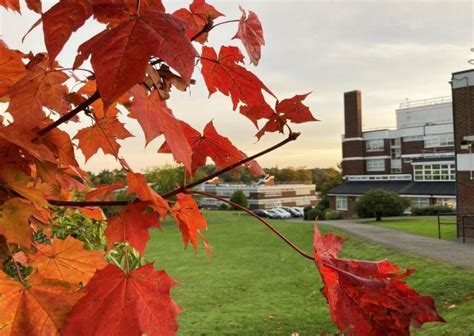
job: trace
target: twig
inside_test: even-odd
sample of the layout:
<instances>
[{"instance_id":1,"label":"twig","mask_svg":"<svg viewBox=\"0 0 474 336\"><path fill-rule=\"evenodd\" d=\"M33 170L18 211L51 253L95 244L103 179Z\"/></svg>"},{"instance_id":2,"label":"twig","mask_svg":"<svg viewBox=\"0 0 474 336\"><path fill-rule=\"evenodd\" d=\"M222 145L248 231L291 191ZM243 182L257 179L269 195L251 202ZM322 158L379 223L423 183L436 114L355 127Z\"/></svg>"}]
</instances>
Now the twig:
<instances>
[{"instance_id":1,"label":"twig","mask_svg":"<svg viewBox=\"0 0 474 336\"><path fill-rule=\"evenodd\" d=\"M25 286L26 286L25 280L23 278L21 274L21 272L16 261L14 260L14 256L12 251L8 243L6 243L7 248L12 261L15 267L19 281Z\"/></svg>"},{"instance_id":2,"label":"twig","mask_svg":"<svg viewBox=\"0 0 474 336\"><path fill-rule=\"evenodd\" d=\"M192 190L190 191L186 191L186 193L190 193L208 197L211 198L217 199L243 211L244 211L252 216L262 223L280 238L288 245L298 253L302 256L310 260L314 261L314 257L308 254L292 242L285 236L274 227L267 221L254 213L248 209L236 203L218 196L204 192L196 191Z\"/></svg>"},{"instance_id":3,"label":"twig","mask_svg":"<svg viewBox=\"0 0 474 336\"><path fill-rule=\"evenodd\" d=\"M286 139L277 144L258 153L237 162L212 174L193 182L180 187L162 195L163 198L167 199L179 193L182 193L189 189L191 189L212 179L239 166L277 149L287 143L296 140L301 133L295 132L294 133L290 133ZM74 201L52 200L48 200L49 204L59 206L81 207L96 206L126 206L130 202L135 200L125 201Z\"/></svg>"},{"instance_id":4,"label":"twig","mask_svg":"<svg viewBox=\"0 0 474 336\"><path fill-rule=\"evenodd\" d=\"M34 141L46 134L58 126L65 122L69 120L82 111L86 110L90 105L100 98L100 94L97 90L96 92L88 98L83 102L78 105L77 107L70 111L54 122L42 129L38 132L38 136L32 141Z\"/></svg>"}]
</instances>

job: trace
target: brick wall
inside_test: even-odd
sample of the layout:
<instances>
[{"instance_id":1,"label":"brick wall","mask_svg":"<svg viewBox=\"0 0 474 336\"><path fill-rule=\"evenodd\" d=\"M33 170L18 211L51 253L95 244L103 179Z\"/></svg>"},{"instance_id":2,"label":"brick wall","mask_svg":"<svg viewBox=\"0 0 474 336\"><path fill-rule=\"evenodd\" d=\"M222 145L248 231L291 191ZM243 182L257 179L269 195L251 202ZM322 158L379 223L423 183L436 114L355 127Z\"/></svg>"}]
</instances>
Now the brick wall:
<instances>
[{"instance_id":1,"label":"brick wall","mask_svg":"<svg viewBox=\"0 0 474 336\"><path fill-rule=\"evenodd\" d=\"M362 122L361 99L361 92L357 90L353 91L344 93L344 109L345 131L345 138L362 137Z\"/></svg>"},{"instance_id":2,"label":"brick wall","mask_svg":"<svg viewBox=\"0 0 474 336\"><path fill-rule=\"evenodd\" d=\"M422 140L420 141L412 141L406 142L402 141L401 144L401 153L402 155L407 154L420 154L424 152L424 141Z\"/></svg>"},{"instance_id":3,"label":"brick wall","mask_svg":"<svg viewBox=\"0 0 474 336\"><path fill-rule=\"evenodd\" d=\"M461 143L465 135L474 135L474 86L463 87L452 89L453 107L454 135L455 141L455 154L466 154L470 151L461 148ZM459 214L474 214L474 180L470 180L470 171L457 171L456 177L457 205L457 210ZM466 238L474 238L474 218L466 218L465 222L470 228L465 231ZM462 220L458 215L458 236L462 236L461 224Z\"/></svg>"},{"instance_id":4,"label":"brick wall","mask_svg":"<svg viewBox=\"0 0 474 336\"><path fill-rule=\"evenodd\" d=\"M351 141L343 142L342 145L342 150L343 158L350 157L363 157L365 154L365 150L364 146L365 146L362 140L358 140L360 141Z\"/></svg>"},{"instance_id":5,"label":"brick wall","mask_svg":"<svg viewBox=\"0 0 474 336\"><path fill-rule=\"evenodd\" d=\"M365 167L365 161L363 160L351 160L349 161L342 161L342 172L343 176L348 175L360 175L364 174L366 168Z\"/></svg>"}]
</instances>

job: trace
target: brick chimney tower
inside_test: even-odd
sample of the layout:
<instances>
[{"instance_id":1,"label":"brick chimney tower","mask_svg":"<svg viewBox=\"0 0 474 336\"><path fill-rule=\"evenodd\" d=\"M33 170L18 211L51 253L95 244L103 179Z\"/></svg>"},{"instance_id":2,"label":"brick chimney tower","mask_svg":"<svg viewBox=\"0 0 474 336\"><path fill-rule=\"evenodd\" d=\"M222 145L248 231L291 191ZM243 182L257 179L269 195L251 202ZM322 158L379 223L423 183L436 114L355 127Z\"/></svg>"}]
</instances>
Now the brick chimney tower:
<instances>
[{"instance_id":1,"label":"brick chimney tower","mask_svg":"<svg viewBox=\"0 0 474 336\"><path fill-rule=\"evenodd\" d=\"M363 157L364 153L364 143L362 137L362 119L361 96L361 92L358 90L357 90L344 93L344 119L345 133L343 137L342 144L343 159L342 162L342 172L343 176L350 175L360 175L364 174L365 168Z\"/></svg>"},{"instance_id":2,"label":"brick chimney tower","mask_svg":"<svg viewBox=\"0 0 474 336\"><path fill-rule=\"evenodd\" d=\"M456 188L458 236L463 239L470 239L474 240L474 217L467 217L462 215L474 215L474 69L453 73L451 82L452 90L453 122L455 143L456 165ZM465 224L463 229L463 223Z\"/></svg>"}]
</instances>

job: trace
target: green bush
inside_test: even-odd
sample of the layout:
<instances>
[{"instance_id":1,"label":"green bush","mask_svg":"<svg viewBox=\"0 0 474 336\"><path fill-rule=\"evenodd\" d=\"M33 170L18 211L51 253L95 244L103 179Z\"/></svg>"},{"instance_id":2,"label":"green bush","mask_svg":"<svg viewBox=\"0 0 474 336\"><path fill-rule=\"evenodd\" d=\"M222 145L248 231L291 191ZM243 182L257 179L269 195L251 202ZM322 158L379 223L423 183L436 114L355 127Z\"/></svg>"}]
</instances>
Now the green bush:
<instances>
[{"instance_id":1,"label":"green bush","mask_svg":"<svg viewBox=\"0 0 474 336\"><path fill-rule=\"evenodd\" d=\"M326 218L327 213L333 210L329 208L328 208L326 209L323 211L322 210L321 219L323 220L327 219Z\"/></svg>"},{"instance_id":2,"label":"green bush","mask_svg":"<svg viewBox=\"0 0 474 336\"><path fill-rule=\"evenodd\" d=\"M361 218L370 218L375 217L377 221L381 221L382 217L403 215L404 211L410 206L410 202L406 199L401 197L395 193L385 191L381 189L374 189L369 191L356 202L353 209L356 214Z\"/></svg>"},{"instance_id":3,"label":"green bush","mask_svg":"<svg viewBox=\"0 0 474 336\"><path fill-rule=\"evenodd\" d=\"M219 210L228 210L231 208L225 203L221 203L219 206Z\"/></svg>"},{"instance_id":4,"label":"green bush","mask_svg":"<svg viewBox=\"0 0 474 336\"><path fill-rule=\"evenodd\" d=\"M434 206L422 207L424 208L417 207L413 207L411 208L411 212L413 216L432 216L444 213L450 213L455 214L456 210L448 206L444 205L432 205Z\"/></svg>"},{"instance_id":5,"label":"green bush","mask_svg":"<svg viewBox=\"0 0 474 336\"><path fill-rule=\"evenodd\" d=\"M321 212L329 208L330 204L329 205L329 200L328 198L324 198L320 200L320 201L316 207L316 208L320 209Z\"/></svg>"},{"instance_id":6,"label":"green bush","mask_svg":"<svg viewBox=\"0 0 474 336\"><path fill-rule=\"evenodd\" d=\"M235 191L234 191L230 198L230 202L231 201L242 206L247 208L248 206L248 202L247 198L242 190L237 190ZM241 210L235 207L233 207L234 209L239 210Z\"/></svg>"},{"instance_id":7,"label":"green bush","mask_svg":"<svg viewBox=\"0 0 474 336\"><path fill-rule=\"evenodd\" d=\"M304 219L312 221L316 220L316 218L321 219L321 210L317 208L311 208L306 214L306 218Z\"/></svg>"},{"instance_id":8,"label":"green bush","mask_svg":"<svg viewBox=\"0 0 474 336\"><path fill-rule=\"evenodd\" d=\"M343 219L343 216L341 212L336 210L332 210L328 209L325 213L325 219L328 220L334 220Z\"/></svg>"}]
</instances>

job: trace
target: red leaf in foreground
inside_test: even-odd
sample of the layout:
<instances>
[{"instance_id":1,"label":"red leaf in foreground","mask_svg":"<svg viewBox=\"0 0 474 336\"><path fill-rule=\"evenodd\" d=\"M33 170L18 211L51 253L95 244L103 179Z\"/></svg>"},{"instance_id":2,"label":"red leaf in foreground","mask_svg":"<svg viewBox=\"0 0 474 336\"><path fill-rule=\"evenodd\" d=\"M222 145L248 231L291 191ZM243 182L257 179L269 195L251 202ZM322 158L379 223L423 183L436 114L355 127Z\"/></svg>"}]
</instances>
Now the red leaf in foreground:
<instances>
[{"instance_id":1,"label":"red leaf in foreground","mask_svg":"<svg viewBox=\"0 0 474 336\"><path fill-rule=\"evenodd\" d=\"M123 94L136 84L144 79L147 65L151 56L156 56L163 60L181 75L186 84L189 84L194 67L196 52L189 39L185 34L181 21L171 15L155 11L146 11L141 15L133 18L102 34L99 39L94 37L89 41L85 42L79 49L84 55L80 57L81 61L91 53L91 63L96 75L97 85L106 109ZM80 63L75 61L75 66Z\"/></svg>"},{"instance_id":2,"label":"red leaf in foreground","mask_svg":"<svg viewBox=\"0 0 474 336\"><path fill-rule=\"evenodd\" d=\"M144 131L147 144L159 135L164 134L170 149L176 161L183 163L187 171L191 173L192 150L180 125L180 121L174 117L171 111L166 105L165 101L161 100L156 90L148 95L145 89L140 87L133 88L134 99L132 103L130 117L136 118Z\"/></svg>"},{"instance_id":3,"label":"red leaf in foreground","mask_svg":"<svg viewBox=\"0 0 474 336\"><path fill-rule=\"evenodd\" d=\"M46 12L44 13L42 17L45 42L51 61L54 61L56 57L69 39L73 32L80 28L92 14L92 6L89 0L63 0L52 7Z\"/></svg>"},{"instance_id":4,"label":"red leaf in foreground","mask_svg":"<svg viewBox=\"0 0 474 336\"><path fill-rule=\"evenodd\" d=\"M20 5L19 0L0 0L0 6L2 6L7 9L10 9L19 13L20 13Z\"/></svg>"},{"instance_id":5,"label":"red leaf in foreground","mask_svg":"<svg viewBox=\"0 0 474 336\"><path fill-rule=\"evenodd\" d=\"M324 285L322 292L326 297L330 307L331 317L342 333L349 335L410 335L410 325L420 327L423 323L436 321L444 322L443 318L437 314L433 298L428 296L421 296L402 280L413 273L413 269L405 271L385 260L374 262L339 259L337 256L341 249L344 239L332 234L321 235L316 225L315 227L314 240L314 256L316 265L321 275Z\"/></svg>"},{"instance_id":6,"label":"red leaf in foreground","mask_svg":"<svg viewBox=\"0 0 474 336\"><path fill-rule=\"evenodd\" d=\"M308 107L301 102L311 93L301 95L296 95L292 98L283 100L277 103L276 108L276 112L282 115L285 119L289 120L294 123L302 123L310 121L318 121L312 115Z\"/></svg>"},{"instance_id":7,"label":"red leaf in foreground","mask_svg":"<svg viewBox=\"0 0 474 336\"><path fill-rule=\"evenodd\" d=\"M168 212L172 212L166 200L164 199L152 189L149 187L143 174L137 173L129 172L126 178L128 186L128 194L135 193L141 201L145 201L151 202L150 207L156 211L160 216L160 217L165 218Z\"/></svg>"},{"instance_id":8,"label":"red leaf in foreground","mask_svg":"<svg viewBox=\"0 0 474 336\"><path fill-rule=\"evenodd\" d=\"M172 209L174 215L177 221L178 226L181 232L185 246L187 246L190 241L194 248L196 251L198 243L197 239L201 229L207 229L207 221L199 209L197 204L193 197L189 195L181 193L177 195L177 201ZM206 241L204 241L206 246L208 246Z\"/></svg>"},{"instance_id":9,"label":"red leaf in foreground","mask_svg":"<svg viewBox=\"0 0 474 336\"><path fill-rule=\"evenodd\" d=\"M100 186L94 190L89 192L85 195L85 199L86 201L97 200L104 200L108 201L115 190L123 188L123 183L119 181L119 182L112 184L105 184Z\"/></svg>"},{"instance_id":10,"label":"red leaf in foreground","mask_svg":"<svg viewBox=\"0 0 474 336\"><path fill-rule=\"evenodd\" d=\"M261 24L257 16L254 12L250 11L249 12L248 18L244 9L240 7L242 14L239 24L238 30L236 34L233 39L237 38L241 40L249 56L251 61L254 65L258 65L259 60L261 57L261 46L265 44L263 33L263 29Z\"/></svg>"},{"instance_id":11,"label":"red leaf in foreground","mask_svg":"<svg viewBox=\"0 0 474 336\"><path fill-rule=\"evenodd\" d=\"M26 335L31 336L60 335L59 330L63 327L67 315L81 295L74 286L69 283L57 280L44 279L36 274L28 278L28 287L24 286L19 282L12 280L2 271L0 271L0 323L2 335Z\"/></svg>"},{"instance_id":12,"label":"red leaf in foreground","mask_svg":"<svg viewBox=\"0 0 474 336\"><path fill-rule=\"evenodd\" d=\"M131 246L141 253L144 253L145 247L150 237L148 232L149 228L153 226L159 228L160 224L158 217L155 213L146 213L144 212L148 205L147 203L132 203L128 205L127 209L121 212L116 216L109 218L107 227L105 231L105 235L107 238L107 249L109 250L114 247L114 243L128 241Z\"/></svg>"},{"instance_id":13,"label":"red leaf in foreground","mask_svg":"<svg viewBox=\"0 0 474 336\"><path fill-rule=\"evenodd\" d=\"M194 0L192 4L189 6L189 10L182 8L173 13L173 16L177 17L181 19L186 22L186 32L187 36L191 39L204 29L203 28L215 19L224 15L217 11L213 6L208 4L203 0ZM199 42L203 44L207 41L208 32L204 32L195 41Z\"/></svg>"},{"instance_id":14,"label":"red leaf in foreground","mask_svg":"<svg viewBox=\"0 0 474 336\"><path fill-rule=\"evenodd\" d=\"M78 146L82 151L85 157L86 161L100 149L102 149L105 154L109 154L117 156L120 146L115 139L123 139L133 136L125 129L123 124L116 118L109 118L105 117L105 118L98 119L94 125L80 130L74 138L79 140L79 144Z\"/></svg>"},{"instance_id":15,"label":"red leaf in foreground","mask_svg":"<svg viewBox=\"0 0 474 336\"><path fill-rule=\"evenodd\" d=\"M237 47L229 46L222 46L218 56L213 48L203 46L201 58L202 67L201 71L210 94L211 95L218 90L225 95L231 97L235 111L240 101L247 106L243 114L255 123L259 118L271 116L273 110L271 108L265 100L262 90L273 96L275 95L251 72L238 63L243 63L243 55Z\"/></svg>"},{"instance_id":16,"label":"red leaf in foreground","mask_svg":"<svg viewBox=\"0 0 474 336\"><path fill-rule=\"evenodd\" d=\"M16 50L12 50L8 48L6 44L0 39L0 101L4 94L8 91L8 89L21 79L25 74L26 70L22 60L26 55Z\"/></svg>"},{"instance_id":17,"label":"red leaf in foreground","mask_svg":"<svg viewBox=\"0 0 474 336\"><path fill-rule=\"evenodd\" d=\"M86 295L77 302L69 316L68 322L64 330L64 335L94 335L98 336L103 335L127 336L134 335L175 335L178 329L176 318L181 309L170 297L170 289L177 283L163 271L155 271L152 264L147 264L127 274L112 264L96 273L85 288Z\"/></svg>"},{"instance_id":18,"label":"red leaf in foreground","mask_svg":"<svg viewBox=\"0 0 474 336\"><path fill-rule=\"evenodd\" d=\"M181 122L181 126L193 151L192 160L192 170L193 174L199 167L205 166L207 157L210 157L219 168L224 168L245 158L245 155L231 143L229 139L217 133L212 121L205 126L203 136L197 131L185 122ZM170 152L170 147L167 141L159 148L159 152L164 153Z\"/></svg>"}]
</instances>

